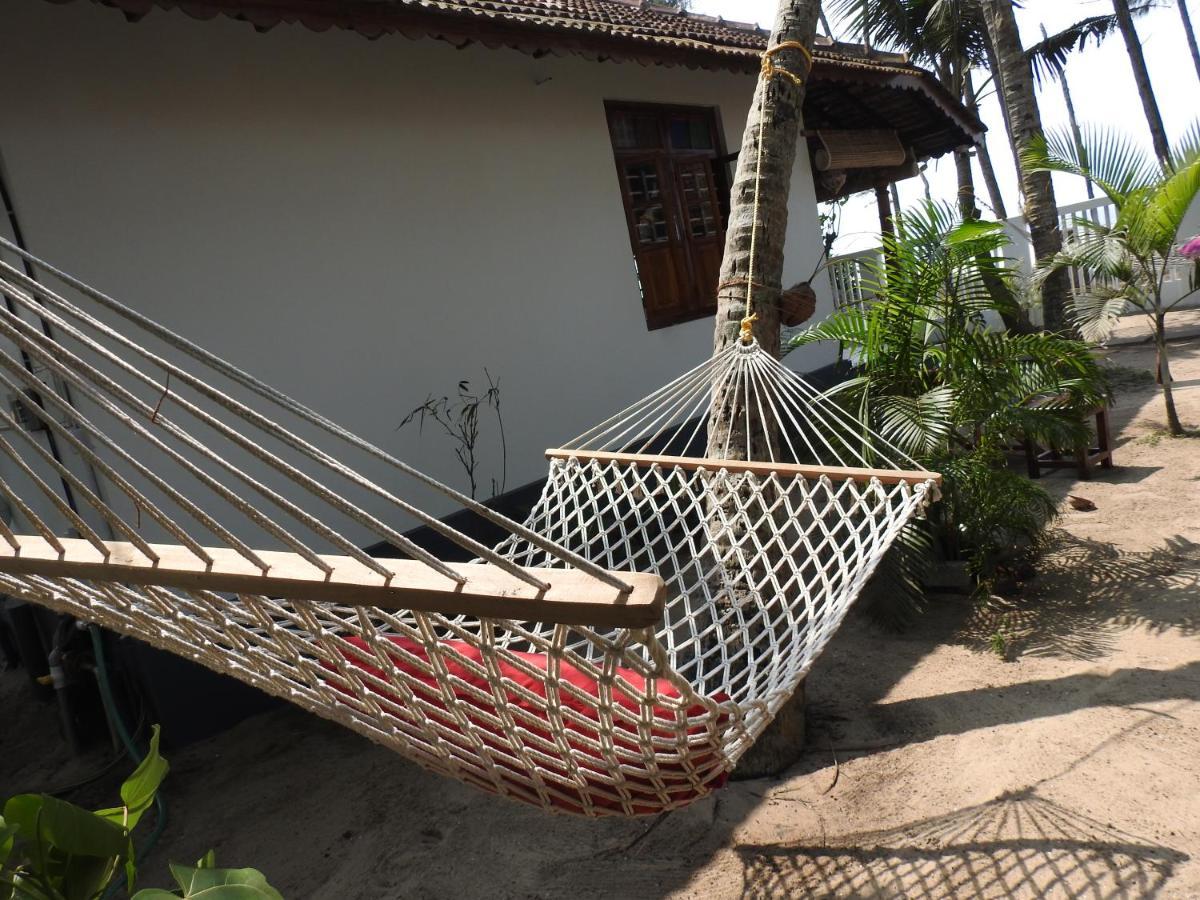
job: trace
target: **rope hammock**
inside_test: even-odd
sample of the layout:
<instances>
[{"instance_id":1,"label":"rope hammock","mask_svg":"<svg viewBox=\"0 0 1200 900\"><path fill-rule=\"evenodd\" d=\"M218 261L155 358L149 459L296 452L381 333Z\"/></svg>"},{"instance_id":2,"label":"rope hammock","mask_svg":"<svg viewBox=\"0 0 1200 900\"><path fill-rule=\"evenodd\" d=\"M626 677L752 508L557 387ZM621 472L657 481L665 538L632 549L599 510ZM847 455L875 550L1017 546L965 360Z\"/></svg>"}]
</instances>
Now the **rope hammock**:
<instances>
[{"instance_id":1,"label":"rope hammock","mask_svg":"<svg viewBox=\"0 0 1200 900\"><path fill-rule=\"evenodd\" d=\"M938 480L864 427L752 341L748 315L743 340L549 455L549 476L539 502L523 525L499 515L107 295L0 239L25 267L0 262L0 376L0 507L0 590L146 641L343 724L440 774L547 809L591 816L652 814L683 806L719 787L803 678L901 528L933 498ZM447 498L508 534L491 548L419 509L414 494ZM396 522L420 523L462 548L469 563L444 563L399 531ZM360 548L383 540L398 558L374 558ZM721 459L705 459L710 437L725 436Z\"/></svg>"}]
</instances>

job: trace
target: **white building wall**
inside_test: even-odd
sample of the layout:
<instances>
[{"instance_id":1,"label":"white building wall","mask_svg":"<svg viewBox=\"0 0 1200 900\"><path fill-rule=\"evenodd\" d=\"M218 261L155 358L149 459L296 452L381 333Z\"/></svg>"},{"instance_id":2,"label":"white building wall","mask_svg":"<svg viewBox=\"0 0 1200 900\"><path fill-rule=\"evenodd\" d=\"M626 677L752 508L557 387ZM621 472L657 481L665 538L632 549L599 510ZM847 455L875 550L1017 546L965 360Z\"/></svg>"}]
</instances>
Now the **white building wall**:
<instances>
[{"instance_id":1,"label":"white building wall","mask_svg":"<svg viewBox=\"0 0 1200 900\"><path fill-rule=\"evenodd\" d=\"M1181 225L1178 237L1179 243L1184 243L1188 241L1192 238L1200 235L1200 197L1197 197L1193 202Z\"/></svg>"},{"instance_id":2,"label":"white building wall","mask_svg":"<svg viewBox=\"0 0 1200 900\"><path fill-rule=\"evenodd\" d=\"M548 57L395 38L368 41L357 35L281 26L266 34L224 18L205 22L157 10L135 25L93 3L52 4L36 0L8 0L0 8L0 48L5 80L0 150L30 250L147 313L439 478L465 484L448 445L434 434L396 428L405 413L431 393L451 392L460 379L482 380L484 366L500 380L509 443L509 487L544 476L543 452L703 360L711 349L711 318L649 333L642 314L603 107L605 99L719 106L729 148L738 148L754 77ZM786 279L807 278L819 255L820 237L808 157L801 153L793 185ZM814 369L835 355L821 348L790 355L789 365ZM440 515L451 504L406 491ZM820 316L830 308L829 290L820 278Z\"/></svg>"}]
</instances>

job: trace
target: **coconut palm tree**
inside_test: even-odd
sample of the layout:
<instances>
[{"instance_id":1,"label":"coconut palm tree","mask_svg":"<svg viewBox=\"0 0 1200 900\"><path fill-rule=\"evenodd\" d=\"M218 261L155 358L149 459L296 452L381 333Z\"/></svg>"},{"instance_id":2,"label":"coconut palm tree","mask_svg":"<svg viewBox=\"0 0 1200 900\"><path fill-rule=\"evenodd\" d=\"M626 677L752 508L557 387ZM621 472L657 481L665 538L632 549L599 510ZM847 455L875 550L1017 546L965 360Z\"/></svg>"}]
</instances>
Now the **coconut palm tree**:
<instances>
[{"instance_id":1,"label":"coconut palm tree","mask_svg":"<svg viewBox=\"0 0 1200 900\"><path fill-rule=\"evenodd\" d=\"M1008 125L1013 146L1020 158L1043 134L1031 61L1022 44L1012 0L979 0L986 32L994 57L993 75L998 82L1002 104L1007 111ZM1040 264L1054 257L1062 247L1055 194L1049 172L1031 170L1023 164L1018 164L1018 173L1025 214L1036 260ZM1069 280L1065 270L1048 274L1041 284L1043 326L1054 332L1063 332L1068 326L1065 313L1070 294Z\"/></svg>"},{"instance_id":2,"label":"coconut palm tree","mask_svg":"<svg viewBox=\"0 0 1200 900\"><path fill-rule=\"evenodd\" d=\"M1129 0L1113 0L1114 9L1119 27L1125 43L1135 81L1149 127L1156 156L1160 161L1167 162L1170 158L1170 150L1164 125L1150 78L1140 40L1135 27L1130 9Z\"/></svg>"},{"instance_id":3,"label":"coconut palm tree","mask_svg":"<svg viewBox=\"0 0 1200 900\"><path fill-rule=\"evenodd\" d=\"M1042 73L1060 72L1071 49L1119 29L1115 14L1089 17L1025 51L1019 36L1012 0L836 0L833 9L848 21L853 31L872 34L878 43L907 51L914 59L933 66L947 86L971 106L979 95L971 87L971 69L987 67L997 88L1019 178L1023 204L1037 258L1045 261L1061 247L1053 185L1048 175L1023 172L1019 154L1042 129L1030 66ZM1055 276L1042 285L1044 324L1055 331L1066 326L1064 312L1069 294L1067 278ZM1005 218L1005 211L985 144L979 148L978 157L997 217ZM959 199L963 215L970 215L976 200L968 162L958 157ZM1130 12L1136 16L1149 9L1149 0L1139 0Z\"/></svg>"},{"instance_id":4,"label":"coconut palm tree","mask_svg":"<svg viewBox=\"0 0 1200 900\"><path fill-rule=\"evenodd\" d=\"M1198 77L1200 77L1200 50L1187 5L1187 0L1176 0L1176 5L1180 14L1183 29Z\"/></svg>"},{"instance_id":5,"label":"coconut palm tree","mask_svg":"<svg viewBox=\"0 0 1200 900\"><path fill-rule=\"evenodd\" d=\"M747 292L753 288L756 297L754 334L761 346L777 352L780 345L780 314L777 305L783 277L784 246L791 178L800 133L801 113L809 67L804 53L790 48L773 57L776 65L783 70L775 78L760 78L750 109L733 185L725 249L720 273L714 347L718 352L737 340L745 313ZM803 744L805 713L804 691L801 686L741 763L742 771L763 774L777 771L794 761ZM812 47L821 7L819 0L779 0L770 48L793 42ZM742 434L731 441L728 436L741 427L741 418L717 395L708 428L709 456L722 457L728 447L746 447ZM756 226L765 223L771 227L758 228L757 240L751 241Z\"/></svg>"},{"instance_id":6,"label":"coconut palm tree","mask_svg":"<svg viewBox=\"0 0 1200 900\"><path fill-rule=\"evenodd\" d=\"M1166 332L1166 316L1188 294L1170 301L1163 295L1166 278L1184 267L1193 268L1193 262L1180 253L1178 230L1200 190L1200 126L1193 128L1162 162L1149 159L1131 138L1103 127L1085 128L1080 143L1068 132L1057 132L1033 141L1024 155L1029 169L1045 173L1060 172L1090 178L1118 210L1114 223L1108 226L1078 218L1062 250L1042 265L1038 276L1049 277L1073 268L1081 274L1084 286L1073 299L1071 313L1083 336L1089 340L1104 340L1130 305L1148 317L1154 332L1168 428L1173 436L1185 434L1174 401ZM1192 276L1192 294L1197 288L1195 269Z\"/></svg>"},{"instance_id":7,"label":"coconut palm tree","mask_svg":"<svg viewBox=\"0 0 1200 900\"><path fill-rule=\"evenodd\" d=\"M983 38L976 0L835 0L832 6L835 15L846 24L851 33L859 34L864 42L902 50L915 60L934 69L945 88L974 111L978 98L971 82L971 69L987 65L986 44ZM958 182L958 203L965 217L979 217L970 151L962 148L954 153ZM994 214L999 218L1006 218L1005 205L992 169L986 140L982 140L976 150Z\"/></svg>"},{"instance_id":8,"label":"coconut palm tree","mask_svg":"<svg viewBox=\"0 0 1200 900\"><path fill-rule=\"evenodd\" d=\"M1090 16L1051 36L1043 36L1043 41L1028 49L1039 81L1048 78L1063 78L1066 61L1070 53L1084 49L1092 40L1098 45L1113 33L1120 32L1123 38L1150 132L1156 156L1165 162L1169 157L1169 147L1161 115L1151 82L1134 19L1145 15L1157 6L1157 0L1138 0L1132 4L1127 0L1113 0L1114 13ZM1177 0L1181 13L1186 23L1189 40L1194 43L1184 0ZM1193 57L1200 74L1200 56Z\"/></svg>"},{"instance_id":9,"label":"coconut palm tree","mask_svg":"<svg viewBox=\"0 0 1200 900\"><path fill-rule=\"evenodd\" d=\"M759 229L753 268L759 299L780 290L783 273L783 255L792 169L797 151L808 64L802 52L788 49L774 57L775 64L798 80L781 73L772 79L759 79L747 121L732 190L716 317L715 350L719 351L737 339L744 312L751 261L751 237L758 210L757 224L769 222L772 227ZM814 41L821 3L817 0L780 0L769 47L795 42L810 48ZM779 348L779 312L769 303L759 307L754 333L762 347Z\"/></svg>"}]
</instances>

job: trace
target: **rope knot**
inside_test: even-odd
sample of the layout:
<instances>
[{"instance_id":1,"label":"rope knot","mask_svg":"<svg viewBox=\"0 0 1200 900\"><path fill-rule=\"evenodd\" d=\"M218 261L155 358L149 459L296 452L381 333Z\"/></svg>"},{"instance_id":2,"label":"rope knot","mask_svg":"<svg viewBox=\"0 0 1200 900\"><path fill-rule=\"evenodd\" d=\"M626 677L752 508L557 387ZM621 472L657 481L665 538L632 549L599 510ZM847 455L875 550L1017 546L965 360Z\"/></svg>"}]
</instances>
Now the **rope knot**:
<instances>
[{"instance_id":1,"label":"rope knot","mask_svg":"<svg viewBox=\"0 0 1200 900\"><path fill-rule=\"evenodd\" d=\"M811 69L813 60L811 52L802 43L795 41L786 41L768 49L763 53L761 68L761 75L763 79L769 81L777 74L781 74L788 78L798 87L804 84L803 78L777 64L775 58L778 53L787 50L797 50L803 54L808 68Z\"/></svg>"},{"instance_id":2,"label":"rope knot","mask_svg":"<svg viewBox=\"0 0 1200 900\"><path fill-rule=\"evenodd\" d=\"M748 344L752 343L754 339L753 330L754 323L758 320L758 316L755 312L742 319L740 326L740 338L743 344Z\"/></svg>"}]
</instances>

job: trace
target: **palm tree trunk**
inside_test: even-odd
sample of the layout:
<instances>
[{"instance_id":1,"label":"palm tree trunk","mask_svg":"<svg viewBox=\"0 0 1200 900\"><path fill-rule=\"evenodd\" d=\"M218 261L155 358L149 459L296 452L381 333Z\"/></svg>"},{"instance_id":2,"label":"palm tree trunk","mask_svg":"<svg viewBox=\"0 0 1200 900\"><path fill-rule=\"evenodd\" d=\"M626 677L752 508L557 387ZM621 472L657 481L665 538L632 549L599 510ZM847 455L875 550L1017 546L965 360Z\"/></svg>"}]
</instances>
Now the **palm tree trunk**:
<instances>
[{"instance_id":1,"label":"palm tree trunk","mask_svg":"<svg viewBox=\"0 0 1200 900\"><path fill-rule=\"evenodd\" d=\"M895 230L894 221L894 212L888 186L884 184L878 184L875 189L877 208L880 224L881 234L894 234Z\"/></svg>"},{"instance_id":2,"label":"palm tree trunk","mask_svg":"<svg viewBox=\"0 0 1200 900\"><path fill-rule=\"evenodd\" d=\"M960 213L964 220L976 220L980 218L980 211L977 205L975 188L970 151L963 149L956 149L953 154L955 163L958 186L957 201Z\"/></svg>"},{"instance_id":3,"label":"palm tree trunk","mask_svg":"<svg viewBox=\"0 0 1200 900\"><path fill-rule=\"evenodd\" d=\"M986 30L986 22L983 37L983 41L989 69L993 78L1005 127L1005 132L1008 144L1013 156L1015 171L1019 173L1021 169L1019 155L1012 137L1014 133L1011 122L1008 108L1004 101L1001 80L1000 64L992 40Z\"/></svg>"},{"instance_id":4,"label":"palm tree trunk","mask_svg":"<svg viewBox=\"0 0 1200 900\"><path fill-rule=\"evenodd\" d=\"M780 320L778 304L782 282L791 177L796 158L805 86L779 74L768 82L760 78L749 113L733 186L724 257L718 282L725 287L719 292L713 348L718 353L739 338L749 283L751 235L755 224L755 183L760 151L762 171L754 275L755 314L754 336L762 347L777 355L780 348ZM805 711L803 683L739 764L739 772L748 777L779 771L796 760L803 746ZM812 47L820 10L820 0L780 0L770 46L793 41ZM708 455L720 458L725 447L744 449L748 445L742 420L722 397L714 397L708 432ZM776 56L777 65L807 81L808 67L802 53L790 49ZM760 435L754 441L770 441L772 436Z\"/></svg>"},{"instance_id":5,"label":"palm tree trunk","mask_svg":"<svg viewBox=\"0 0 1200 900\"><path fill-rule=\"evenodd\" d=\"M993 214L997 219L1002 221L1008 218L1007 211L990 154L986 136L981 134L977 149L977 156L983 178L988 194ZM973 114L978 115L978 106L971 73L969 69L965 72L964 91L964 99L968 108Z\"/></svg>"},{"instance_id":6,"label":"palm tree trunk","mask_svg":"<svg viewBox=\"0 0 1200 900\"><path fill-rule=\"evenodd\" d=\"M780 331L777 299L783 276L784 246L792 172L795 163L805 89L781 74L768 82L759 79L746 126L731 194L731 206L719 283L725 286L719 293L713 349L718 353L738 339L744 312L750 260L751 235L754 224L754 201L760 130L762 134L762 173L755 272L756 320L754 334L761 346L777 353ZM820 0L782 0L770 46L789 41L812 45ZM776 56L777 65L807 79L807 65L801 52L788 50ZM724 446L725 436L710 439L710 447ZM761 128L769 117L769 128Z\"/></svg>"},{"instance_id":7,"label":"palm tree trunk","mask_svg":"<svg viewBox=\"0 0 1200 900\"><path fill-rule=\"evenodd\" d=\"M1175 405L1173 394L1173 381L1170 371L1165 329L1165 313L1160 309L1155 315L1155 338L1158 362L1158 372L1161 382L1169 433L1176 437L1184 435L1184 430Z\"/></svg>"},{"instance_id":8,"label":"palm tree trunk","mask_svg":"<svg viewBox=\"0 0 1200 900\"><path fill-rule=\"evenodd\" d=\"M995 72L1004 106L1007 110L1011 139L1018 158L1018 169L1025 216L1028 223L1037 263L1042 265L1062 249L1062 239L1051 175L1047 172L1032 172L1020 162L1020 156L1043 131L1031 64L1023 48L1011 0L982 0L985 22L998 67ZM1048 331L1061 332L1067 330L1066 310L1070 295L1070 286L1066 270L1059 270L1045 280L1042 289L1043 325Z\"/></svg>"},{"instance_id":9,"label":"palm tree trunk","mask_svg":"<svg viewBox=\"0 0 1200 900\"><path fill-rule=\"evenodd\" d=\"M1077 152L1080 160L1086 162L1087 157L1069 83L1065 69L1058 75L1068 115L1069 122ZM1085 176L1086 189L1089 199L1094 199L1095 195L1094 184L1090 176ZM1044 41L1049 36L1044 24L1041 29Z\"/></svg>"},{"instance_id":10,"label":"palm tree trunk","mask_svg":"<svg viewBox=\"0 0 1200 900\"><path fill-rule=\"evenodd\" d=\"M1148 123L1156 156L1163 162L1169 161L1170 152L1166 133L1146 64L1140 40L1135 28L1129 6L1128 0L1112 0L1118 25L1122 33L1129 57L1135 80Z\"/></svg>"},{"instance_id":11,"label":"palm tree trunk","mask_svg":"<svg viewBox=\"0 0 1200 900\"><path fill-rule=\"evenodd\" d=\"M1200 77L1200 50L1187 6L1187 0L1176 0L1176 4L1180 13L1184 32L1198 77Z\"/></svg>"},{"instance_id":12,"label":"palm tree trunk","mask_svg":"<svg viewBox=\"0 0 1200 900\"><path fill-rule=\"evenodd\" d=\"M976 202L976 194L970 152L967 148L960 148L953 152L957 181L957 204L963 221L979 219L979 212ZM959 62L948 55L943 55L939 61L938 66L939 77L946 90L961 100L964 96L965 82Z\"/></svg>"}]
</instances>

